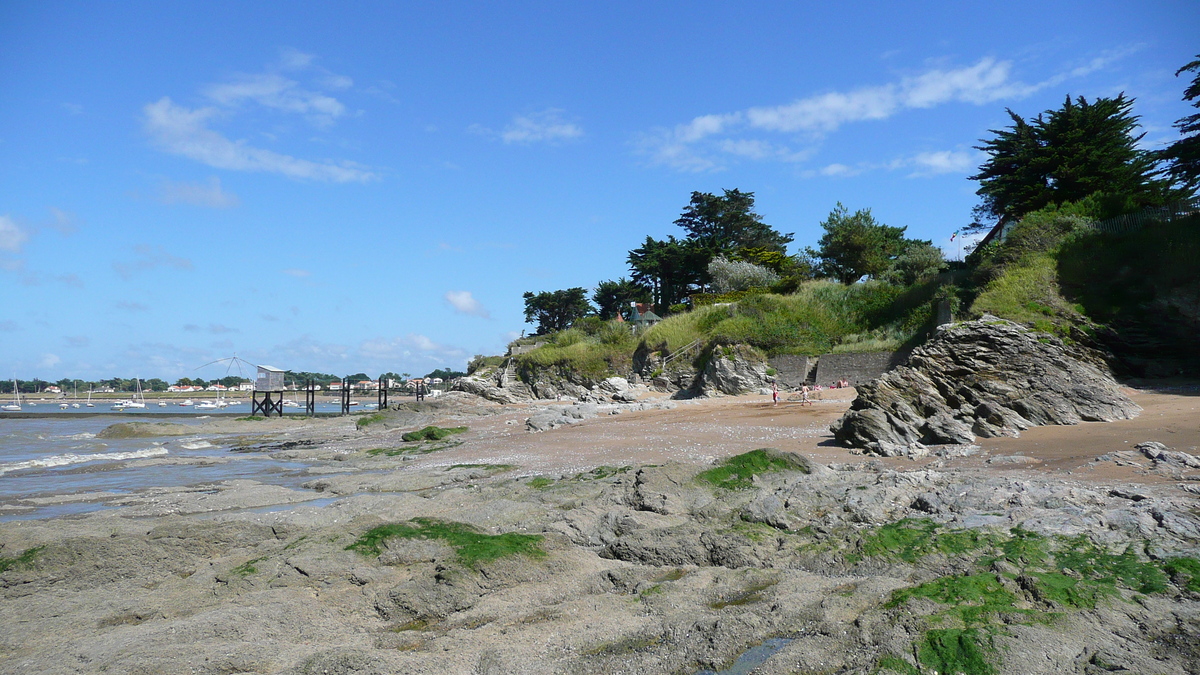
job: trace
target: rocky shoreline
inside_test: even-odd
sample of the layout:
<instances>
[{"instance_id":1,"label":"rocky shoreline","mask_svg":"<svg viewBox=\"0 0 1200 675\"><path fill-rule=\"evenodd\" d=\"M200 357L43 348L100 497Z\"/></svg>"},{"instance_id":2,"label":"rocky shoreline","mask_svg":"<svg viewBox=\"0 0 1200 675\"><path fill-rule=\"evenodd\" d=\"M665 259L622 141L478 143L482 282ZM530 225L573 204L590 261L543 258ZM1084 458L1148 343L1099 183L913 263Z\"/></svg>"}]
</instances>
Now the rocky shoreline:
<instances>
[{"instance_id":1,"label":"rocky shoreline","mask_svg":"<svg viewBox=\"0 0 1200 675\"><path fill-rule=\"evenodd\" d=\"M564 438L624 421L706 413L709 408L666 402L575 405L579 418L552 402L514 409L460 393L376 415L303 424L265 420L257 436L241 432L241 450L312 463L304 492L244 481L145 491L88 516L0 524L0 591L6 608L0 623L0 672L83 673L694 673L725 668L755 645L778 638L754 673L911 673L953 670L986 673L1200 673L1200 489L1200 461L1191 449L1152 445L1096 456L1091 464L1142 473L1138 483L1030 471L1036 460L1018 455L940 459L874 459L844 454L842 461L817 461L818 452L752 451L717 460L617 465L532 473L494 453L489 461L460 459L498 434L548 449ZM403 442L400 435L430 426L468 431ZM533 421L546 416L573 419L535 434ZM754 405L745 414L796 415Z\"/></svg>"}]
</instances>

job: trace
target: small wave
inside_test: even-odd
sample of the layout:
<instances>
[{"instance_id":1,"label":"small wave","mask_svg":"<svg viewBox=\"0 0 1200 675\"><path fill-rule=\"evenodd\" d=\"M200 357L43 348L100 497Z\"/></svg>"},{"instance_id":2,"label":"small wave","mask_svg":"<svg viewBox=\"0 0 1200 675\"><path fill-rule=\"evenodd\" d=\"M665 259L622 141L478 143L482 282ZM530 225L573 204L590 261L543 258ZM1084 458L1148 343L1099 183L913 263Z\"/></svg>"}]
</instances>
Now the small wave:
<instances>
[{"instance_id":1,"label":"small wave","mask_svg":"<svg viewBox=\"0 0 1200 675\"><path fill-rule=\"evenodd\" d=\"M113 461L144 458L169 454L166 448L150 448L138 451L86 454L78 454L68 453L24 461L0 464L0 475L15 471L27 469L47 468L99 461Z\"/></svg>"},{"instance_id":2,"label":"small wave","mask_svg":"<svg viewBox=\"0 0 1200 675\"><path fill-rule=\"evenodd\" d=\"M84 432L73 434L61 437L70 440L87 440L95 438L96 435L94 433Z\"/></svg>"},{"instance_id":3,"label":"small wave","mask_svg":"<svg viewBox=\"0 0 1200 675\"><path fill-rule=\"evenodd\" d=\"M199 440L197 441L187 441L178 443L179 447L189 450L195 450L216 447L211 443L204 440Z\"/></svg>"}]
</instances>

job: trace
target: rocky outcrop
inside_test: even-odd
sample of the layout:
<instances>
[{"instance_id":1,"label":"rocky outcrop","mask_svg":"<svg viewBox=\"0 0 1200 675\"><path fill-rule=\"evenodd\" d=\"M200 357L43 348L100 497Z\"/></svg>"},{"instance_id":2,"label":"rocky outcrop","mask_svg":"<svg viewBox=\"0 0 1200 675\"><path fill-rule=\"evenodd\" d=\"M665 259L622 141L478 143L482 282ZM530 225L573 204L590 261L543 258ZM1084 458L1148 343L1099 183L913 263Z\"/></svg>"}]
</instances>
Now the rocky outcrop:
<instances>
[{"instance_id":1,"label":"rocky outcrop","mask_svg":"<svg viewBox=\"0 0 1200 675\"><path fill-rule=\"evenodd\" d=\"M768 365L765 359L754 349L746 345L723 346L718 345L713 348L712 353L704 369L701 386L706 393L717 392L734 395L752 392L764 386L769 386L772 380L766 373Z\"/></svg>"},{"instance_id":2,"label":"rocky outcrop","mask_svg":"<svg viewBox=\"0 0 1200 675\"><path fill-rule=\"evenodd\" d=\"M501 388L493 378L466 376L454 380L451 388L455 391L461 391L476 395L491 401L504 404L510 404L529 399L527 390L519 390L511 388Z\"/></svg>"},{"instance_id":3,"label":"rocky outcrop","mask_svg":"<svg viewBox=\"0 0 1200 675\"><path fill-rule=\"evenodd\" d=\"M1082 421L1110 421L1135 417L1140 408L1124 395L1109 374L1081 360L1075 350L1050 334L1033 331L1008 321L987 317L981 320L943 326L929 342L913 351L906 364L861 387L850 411L830 427L839 443L887 456L925 453L924 444L971 444L977 436L1015 435L1031 426L1076 424Z\"/></svg>"}]
</instances>

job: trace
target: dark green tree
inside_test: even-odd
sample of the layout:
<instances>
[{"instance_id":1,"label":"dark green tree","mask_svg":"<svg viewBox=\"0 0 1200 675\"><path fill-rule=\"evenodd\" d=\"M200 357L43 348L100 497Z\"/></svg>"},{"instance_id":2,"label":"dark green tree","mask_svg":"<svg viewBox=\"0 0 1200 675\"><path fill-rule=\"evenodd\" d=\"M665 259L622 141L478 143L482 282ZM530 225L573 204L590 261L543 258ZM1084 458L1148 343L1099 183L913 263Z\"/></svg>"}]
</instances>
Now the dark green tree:
<instances>
[{"instance_id":1,"label":"dark green tree","mask_svg":"<svg viewBox=\"0 0 1200 675\"><path fill-rule=\"evenodd\" d=\"M845 284L851 284L866 276L874 278L880 277L892 267L895 260L913 245L930 245L929 241L911 240L904 237L906 227L892 227L878 223L868 209L861 209L851 214L840 201L821 226L826 231L818 243L818 249L807 251L813 257L819 259L819 270L823 275L833 277Z\"/></svg>"},{"instance_id":2,"label":"dark green tree","mask_svg":"<svg viewBox=\"0 0 1200 675\"><path fill-rule=\"evenodd\" d=\"M713 253L689 240L677 240L673 235L662 241L647 237L643 246L629 252L628 262L633 282L651 289L653 301L660 310L680 302L706 282L708 262L712 259Z\"/></svg>"},{"instance_id":3,"label":"dark green tree","mask_svg":"<svg viewBox=\"0 0 1200 675\"><path fill-rule=\"evenodd\" d=\"M169 386L167 382L159 378L152 378L147 380L143 384L143 388L150 391L159 392L166 391Z\"/></svg>"},{"instance_id":4,"label":"dark green tree","mask_svg":"<svg viewBox=\"0 0 1200 675\"><path fill-rule=\"evenodd\" d=\"M650 289L643 285L622 277L616 280L603 281L598 284L592 298L598 309L599 318L609 320L624 312L631 302L651 302L651 294Z\"/></svg>"},{"instance_id":5,"label":"dark green tree","mask_svg":"<svg viewBox=\"0 0 1200 675\"><path fill-rule=\"evenodd\" d=\"M569 289L537 293L527 292L523 294L525 305L524 315L526 323L538 323L536 334L543 335L565 330L576 320L591 313L593 309L587 299L585 290L582 286Z\"/></svg>"},{"instance_id":6,"label":"dark green tree","mask_svg":"<svg viewBox=\"0 0 1200 675\"><path fill-rule=\"evenodd\" d=\"M995 136L976 147L990 156L971 179L981 182L977 192L982 201L975 211L977 229L987 228L986 221L1017 219L1053 203L1075 202L1097 193L1113 196L1136 207L1160 204L1178 197L1166 180L1156 177L1156 158L1154 153L1138 149L1137 144L1144 134L1135 134L1139 118L1131 113L1134 100L1121 94L1114 98L1099 98L1089 103L1083 96L1073 100L1068 96L1060 109L1046 111L1027 122L1011 110L1007 111L1014 123L1012 127L989 131Z\"/></svg>"},{"instance_id":7,"label":"dark green tree","mask_svg":"<svg viewBox=\"0 0 1200 675\"><path fill-rule=\"evenodd\" d=\"M1200 112L1179 119L1174 126L1179 129L1184 136L1159 153L1159 157L1166 162L1168 174L1174 182L1188 192L1194 193L1196 188L1200 186ZM1200 108L1200 54L1196 60L1189 63L1178 70L1176 76L1184 72L1196 72L1190 85L1185 89L1183 100L1192 101L1194 107Z\"/></svg>"},{"instance_id":8,"label":"dark green tree","mask_svg":"<svg viewBox=\"0 0 1200 675\"><path fill-rule=\"evenodd\" d=\"M466 373L447 368L436 369L425 376L425 377L430 379L435 378L440 378L447 381L456 378L465 376Z\"/></svg>"},{"instance_id":9,"label":"dark green tree","mask_svg":"<svg viewBox=\"0 0 1200 675\"><path fill-rule=\"evenodd\" d=\"M688 239L716 254L740 248L762 248L785 253L787 244L793 240L793 234L781 234L763 222L761 216L754 212L754 193L735 190L723 190L723 195L719 196L710 193L692 192L690 203L674 223L688 232Z\"/></svg>"}]
</instances>

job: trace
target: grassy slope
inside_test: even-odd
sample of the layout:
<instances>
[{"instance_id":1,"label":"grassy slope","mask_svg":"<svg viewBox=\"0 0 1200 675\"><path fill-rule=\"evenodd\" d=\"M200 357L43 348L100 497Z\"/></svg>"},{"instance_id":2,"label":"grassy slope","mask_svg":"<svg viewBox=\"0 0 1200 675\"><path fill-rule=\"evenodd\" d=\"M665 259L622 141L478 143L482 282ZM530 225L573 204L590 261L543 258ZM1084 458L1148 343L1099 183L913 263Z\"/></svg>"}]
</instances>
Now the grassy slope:
<instances>
[{"instance_id":1,"label":"grassy slope","mask_svg":"<svg viewBox=\"0 0 1200 675\"><path fill-rule=\"evenodd\" d=\"M786 296L770 294L756 295L727 306L708 306L671 316L646 332L640 339L633 336L627 323L595 323L546 337L549 344L516 358L523 373L553 369L581 374L596 380L614 373L628 372L636 352L670 354L698 340L706 353L718 344L747 344L766 354L808 354L893 350L921 333L932 317L931 300L948 278L942 276L905 289L874 281L849 286L827 281L815 281L804 284L796 293Z\"/></svg>"},{"instance_id":2,"label":"grassy slope","mask_svg":"<svg viewBox=\"0 0 1200 675\"><path fill-rule=\"evenodd\" d=\"M1125 362L1136 375L1145 372L1145 362L1173 360L1172 371L1180 369L1197 375L1195 336L1200 328L1200 275L1196 272L1200 255L1200 216L1171 223L1155 225L1122 235L1105 234L1085 229L1060 231L1046 237L1045 226L1014 230L1013 250L998 252L997 257L1007 257L1003 264L991 267L992 279L983 284L970 309L974 316L985 312L1065 335L1077 327L1092 335ZM989 269L986 261L980 269Z\"/></svg>"}]
</instances>

